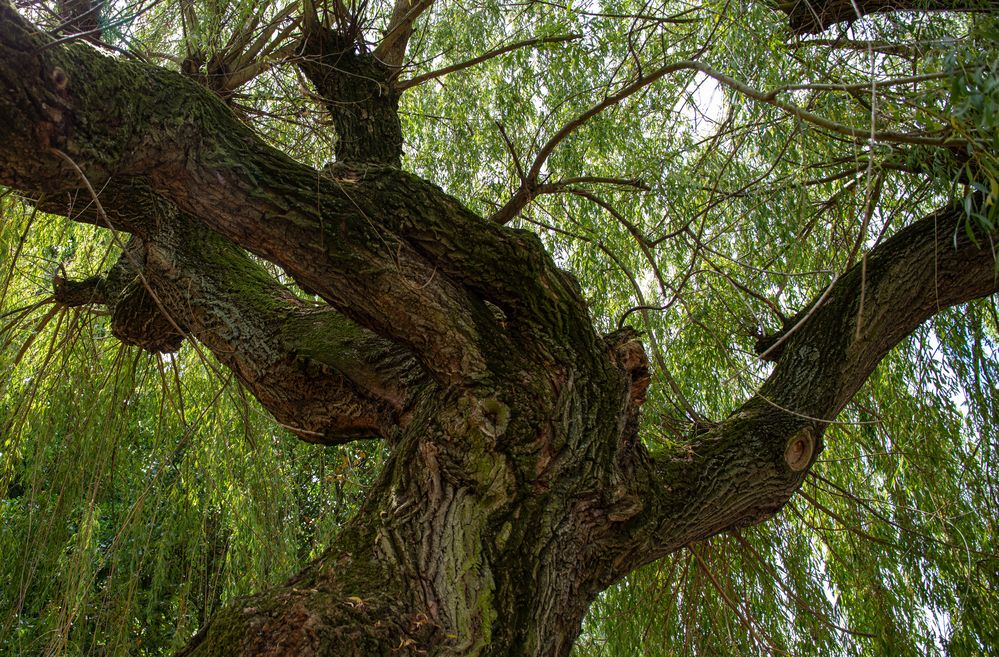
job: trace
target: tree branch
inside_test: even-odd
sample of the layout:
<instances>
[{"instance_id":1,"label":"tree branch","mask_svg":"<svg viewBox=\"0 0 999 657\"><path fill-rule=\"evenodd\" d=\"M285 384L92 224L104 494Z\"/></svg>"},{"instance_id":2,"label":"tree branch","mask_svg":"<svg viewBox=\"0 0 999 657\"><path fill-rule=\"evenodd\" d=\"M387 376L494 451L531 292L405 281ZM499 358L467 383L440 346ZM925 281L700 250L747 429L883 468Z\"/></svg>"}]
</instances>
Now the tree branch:
<instances>
[{"instance_id":1,"label":"tree branch","mask_svg":"<svg viewBox=\"0 0 999 657\"><path fill-rule=\"evenodd\" d=\"M882 40L857 40L838 38L834 39L819 39L799 40L788 45L790 49L823 48L861 52L867 53L872 51L887 55L897 56L912 59L918 58L931 51L954 47L955 39L931 40L916 41L909 43L894 43Z\"/></svg>"},{"instance_id":2,"label":"tree branch","mask_svg":"<svg viewBox=\"0 0 999 657\"><path fill-rule=\"evenodd\" d=\"M999 288L995 259L983 234L976 245L965 232L966 215L960 207L943 208L904 229L869 253L865 261L846 271L810 310L806 321L782 346L776 368L757 394L727 419L687 443L651 457L639 446L622 455L624 479L638 482L624 498L638 500L642 508L626 526L620 560L633 566L651 561L683 545L726 530L760 522L776 513L799 487L820 449L824 428L831 422L890 350L926 320L944 308L995 293Z\"/></svg>"},{"instance_id":3,"label":"tree branch","mask_svg":"<svg viewBox=\"0 0 999 657\"><path fill-rule=\"evenodd\" d=\"M511 221L538 195L539 177L547 159L564 140L594 117L669 74L685 71L695 71L712 78L722 85L750 99L776 107L803 121L859 141L873 141L897 144L907 144L954 148L963 146L963 141L953 139L951 130L947 129L932 133L907 133L854 127L834 121L779 98L782 88L767 92L760 91L743 82L730 77L696 60L684 60L668 64L640 77L564 124L540 149L519 188L509 200L489 218L491 222L503 225Z\"/></svg>"},{"instance_id":4,"label":"tree branch","mask_svg":"<svg viewBox=\"0 0 999 657\"><path fill-rule=\"evenodd\" d=\"M8 4L0 7L0 83L7 92L0 98L0 183L31 193L75 192L81 185L78 175L52 149L66 152L97 189L113 178L138 177L189 216L255 254L276 263L355 322L408 348L440 382L466 384L485 374L489 358L507 366L540 338L553 350L592 346L597 340L576 283L555 266L534 234L488 225L436 187L392 167L338 165L321 174L267 145L204 88L176 74L137 62L111 60L76 44L47 47L52 40L26 23ZM507 318L500 323L484 301L501 308ZM519 333L516 344L507 326Z\"/></svg>"},{"instance_id":5,"label":"tree branch","mask_svg":"<svg viewBox=\"0 0 999 657\"><path fill-rule=\"evenodd\" d=\"M560 36L534 38L516 42L490 51L466 61L452 65L411 78L397 83L396 88L401 91L420 85L430 80L445 76L452 73L472 67L494 58L522 48L550 44L554 44L577 40L583 37L579 33Z\"/></svg>"},{"instance_id":6,"label":"tree branch","mask_svg":"<svg viewBox=\"0 0 999 657\"><path fill-rule=\"evenodd\" d=\"M146 244L145 277L169 313L185 322L190 334L209 348L222 364L231 369L257 399L281 423L307 441L331 444L362 438L393 436L397 427L406 425L405 415L416 393L427 383L421 368L409 353L363 329L333 310L302 304L237 247L196 224L180 226Z\"/></svg>"},{"instance_id":7,"label":"tree branch","mask_svg":"<svg viewBox=\"0 0 999 657\"><path fill-rule=\"evenodd\" d=\"M780 11L788 15L790 28L795 35L817 34L840 22L850 22L871 14L903 11L922 12L948 11L953 12L992 13L999 11L999 3L994 0L781 0L777 5Z\"/></svg>"},{"instance_id":8,"label":"tree branch","mask_svg":"<svg viewBox=\"0 0 999 657\"><path fill-rule=\"evenodd\" d=\"M427 383L420 367L409 353L357 326L335 311L302 302L237 247L183 215L169 203L134 184L121 187L109 186L102 194L102 206L116 209L115 216L127 215L129 206L143 215L130 222L140 236L130 239L122 256L106 276L77 282L59 278L54 281L56 302L68 306L101 304L110 310L112 333L124 341L151 351L176 351L184 337L194 338L209 349L281 423L307 441L334 444L361 438L392 435L396 427L406 425L405 415L417 391ZM82 215L69 215L95 224L92 207Z\"/></svg>"},{"instance_id":9,"label":"tree branch","mask_svg":"<svg viewBox=\"0 0 999 657\"><path fill-rule=\"evenodd\" d=\"M413 32L413 25L418 18L433 5L434 0L418 0L414 3L410 0L396 0L392 14L382 40L373 53L374 57L388 66L397 68L401 67L405 60L405 55L409 40Z\"/></svg>"}]
</instances>

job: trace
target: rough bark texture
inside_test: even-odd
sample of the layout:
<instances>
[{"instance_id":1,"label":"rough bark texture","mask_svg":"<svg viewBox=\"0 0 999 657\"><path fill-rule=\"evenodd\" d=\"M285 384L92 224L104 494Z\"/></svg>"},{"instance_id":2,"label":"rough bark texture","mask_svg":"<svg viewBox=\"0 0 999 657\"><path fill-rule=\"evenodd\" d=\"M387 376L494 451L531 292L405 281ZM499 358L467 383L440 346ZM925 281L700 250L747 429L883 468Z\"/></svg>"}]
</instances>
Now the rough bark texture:
<instances>
[{"instance_id":1,"label":"rough bark texture","mask_svg":"<svg viewBox=\"0 0 999 657\"><path fill-rule=\"evenodd\" d=\"M670 452L649 454L638 436L638 419L650 379L644 351L635 331L597 336L575 281L557 268L534 235L488 223L434 186L400 170L397 96L338 78L339 73L382 64L337 45L306 43L316 56L301 66L331 105L340 140L337 165L319 173L268 147L207 90L177 74L133 62L108 59L79 44L55 45L3 3L0 16L0 183L38 197L43 209L131 234L121 260L97 280L54 282L58 303L106 305L116 334L151 351L172 350L191 338L214 353L278 419L307 440L330 443L377 435L390 444L389 460L363 506L325 555L283 586L240 602L213 618L183 655L568 655L593 596L634 568L715 533L763 521L780 509L799 486L820 448L823 430L891 347L940 308L996 291L993 256L964 237L962 212L949 208L915 223L870 253L865 263L846 272L767 355L777 359L773 374L759 392L732 416L704 429ZM277 282L247 251L276 264L325 300L321 305L302 299ZM337 99L346 97L371 114L336 113Z\"/></svg>"},{"instance_id":2,"label":"rough bark texture","mask_svg":"<svg viewBox=\"0 0 999 657\"><path fill-rule=\"evenodd\" d=\"M333 122L337 136L336 157L337 162L374 162L400 166L403 138L398 112L399 92L393 87L395 70L368 53L358 51L362 47L354 35L346 35L332 29L317 25L311 28L302 43L299 66L323 100Z\"/></svg>"}]
</instances>

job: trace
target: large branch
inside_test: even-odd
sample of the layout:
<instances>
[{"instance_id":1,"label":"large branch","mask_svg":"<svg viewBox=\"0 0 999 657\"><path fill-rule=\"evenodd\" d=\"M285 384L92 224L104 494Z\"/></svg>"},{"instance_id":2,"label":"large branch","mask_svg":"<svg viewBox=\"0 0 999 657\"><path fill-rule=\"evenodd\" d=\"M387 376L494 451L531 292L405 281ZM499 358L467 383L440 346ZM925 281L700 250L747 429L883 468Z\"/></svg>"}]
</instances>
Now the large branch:
<instances>
[{"instance_id":1,"label":"large branch","mask_svg":"<svg viewBox=\"0 0 999 657\"><path fill-rule=\"evenodd\" d=\"M851 22L870 14L906 11L911 12L945 11L956 12L999 12L999 3L995 0L783 0L778 3L778 8L787 14L792 32L797 35L821 33L833 25L843 22Z\"/></svg>"},{"instance_id":2,"label":"large branch","mask_svg":"<svg viewBox=\"0 0 999 657\"><path fill-rule=\"evenodd\" d=\"M393 11L381 42L373 53L376 58L387 65L398 68L404 64L407 47L412 34L415 21L427 10L433 5L434 0L396 0Z\"/></svg>"},{"instance_id":3,"label":"large branch","mask_svg":"<svg viewBox=\"0 0 999 657\"><path fill-rule=\"evenodd\" d=\"M554 344L596 341L580 294L570 277L558 270L533 234L488 225L436 187L392 167L336 167L323 175L267 145L206 90L174 73L140 63L112 60L78 44L57 44L24 21L8 4L0 7L0 82L6 92L0 97L0 183L37 194L79 190L81 170L97 190L113 177L138 177L188 215L250 251L276 263L360 325L409 348L439 381L454 383L474 381L488 370L487 358L506 363L520 352L483 299L503 309L507 322L525 336L540 330ZM58 152L66 152L80 171L68 165Z\"/></svg>"},{"instance_id":4,"label":"large branch","mask_svg":"<svg viewBox=\"0 0 999 657\"><path fill-rule=\"evenodd\" d=\"M617 562L630 568L664 555L686 544L732 528L755 524L775 514L799 487L820 449L823 432L888 352L927 319L947 307L995 293L999 289L996 262L985 234L976 245L965 232L966 214L959 206L940 210L912 224L870 252L863 261L850 269L801 316L802 322L780 345L776 368L757 394L727 419L685 444L649 458L641 446L625 445L622 461L626 479L635 482L617 504L631 510L618 540L624 553ZM609 573L610 580L626 571Z\"/></svg>"},{"instance_id":5,"label":"large branch","mask_svg":"<svg viewBox=\"0 0 999 657\"><path fill-rule=\"evenodd\" d=\"M282 424L309 442L338 443L355 439L391 435L395 427L402 426L415 394L425 383L421 369L409 353L365 330L333 310L302 302L239 248L178 212L172 205L136 184L106 188L101 195L102 208L115 208L104 217L89 203L68 216L99 225L128 216L126 224L137 236L130 239L120 259L106 276L77 282L56 279L55 300L67 306L104 305L111 311L111 331L122 340L152 351L175 351L186 336L207 347ZM47 201L42 206L66 214L67 205Z\"/></svg>"},{"instance_id":6,"label":"large branch","mask_svg":"<svg viewBox=\"0 0 999 657\"><path fill-rule=\"evenodd\" d=\"M400 166L403 141L402 129L398 114L399 90L393 85L397 69L382 62L372 54L356 51L357 47L354 37L321 25L314 24L306 28L300 46L300 56L297 60L298 66L314 86L333 122L337 138L335 151L337 162L370 162Z\"/></svg>"}]
</instances>

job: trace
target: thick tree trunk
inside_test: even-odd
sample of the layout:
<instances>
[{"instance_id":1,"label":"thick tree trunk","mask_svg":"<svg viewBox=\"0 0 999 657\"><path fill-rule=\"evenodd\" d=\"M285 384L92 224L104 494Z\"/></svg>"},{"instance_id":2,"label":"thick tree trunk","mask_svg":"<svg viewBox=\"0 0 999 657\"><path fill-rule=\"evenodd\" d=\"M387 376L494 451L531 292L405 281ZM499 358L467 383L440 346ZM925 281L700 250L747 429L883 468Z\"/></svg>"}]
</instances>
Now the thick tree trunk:
<instances>
[{"instance_id":1,"label":"thick tree trunk","mask_svg":"<svg viewBox=\"0 0 999 657\"><path fill-rule=\"evenodd\" d=\"M569 653L588 605L614 569L603 550L594 550L614 523L623 521L640 508L633 502L607 499L616 470L612 454L628 411L630 376L640 392L646 384L644 362L628 331L609 341L596 370L568 372L512 371L500 383L471 391L429 389L420 398L409 424L363 508L323 557L278 590L243 601L214 620L184 655L395 655L400 654L561 656ZM617 354L632 354L631 370L613 365Z\"/></svg>"}]
</instances>

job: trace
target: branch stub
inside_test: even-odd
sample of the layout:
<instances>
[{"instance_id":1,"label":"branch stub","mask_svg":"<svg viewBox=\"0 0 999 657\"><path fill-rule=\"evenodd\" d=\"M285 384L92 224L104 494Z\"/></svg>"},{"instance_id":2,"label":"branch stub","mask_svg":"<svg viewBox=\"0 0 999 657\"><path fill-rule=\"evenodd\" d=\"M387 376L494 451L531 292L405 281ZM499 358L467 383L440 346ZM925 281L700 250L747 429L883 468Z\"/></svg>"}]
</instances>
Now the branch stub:
<instances>
[{"instance_id":1,"label":"branch stub","mask_svg":"<svg viewBox=\"0 0 999 657\"><path fill-rule=\"evenodd\" d=\"M787 464L794 472L799 472L805 469L811 461L815 448L815 437L811 427L804 427L792 436L788 441L785 449L784 457Z\"/></svg>"}]
</instances>

